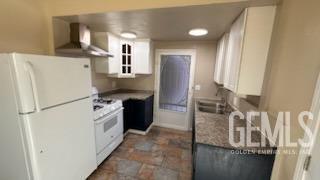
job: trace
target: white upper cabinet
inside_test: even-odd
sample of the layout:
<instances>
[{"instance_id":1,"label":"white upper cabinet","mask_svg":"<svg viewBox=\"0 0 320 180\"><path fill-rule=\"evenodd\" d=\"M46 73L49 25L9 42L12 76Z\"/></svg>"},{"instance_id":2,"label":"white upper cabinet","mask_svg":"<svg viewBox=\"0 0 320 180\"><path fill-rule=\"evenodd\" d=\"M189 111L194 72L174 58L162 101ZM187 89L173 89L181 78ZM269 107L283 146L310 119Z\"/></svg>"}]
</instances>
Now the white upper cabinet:
<instances>
[{"instance_id":1,"label":"white upper cabinet","mask_svg":"<svg viewBox=\"0 0 320 180\"><path fill-rule=\"evenodd\" d=\"M98 46L105 50L109 51L114 57L105 58L101 57L97 58L94 58L95 62L95 71L98 73L114 74L118 74L120 72L119 68L120 62L120 40L118 37L106 32L94 32L96 33L92 33L92 38L93 44Z\"/></svg>"},{"instance_id":2,"label":"white upper cabinet","mask_svg":"<svg viewBox=\"0 0 320 180\"><path fill-rule=\"evenodd\" d=\"M153 45L150 39L141 39L140 40L136 40L134 44L134 58L135 56L134 64L135 74L152 74L152 68L153 50Z\"/></svg>"},{"instance_id":3,"label":"white upper cabinet","mask_svg":"<svg viewBox=\"0 0 320 180\"><path fill-rule=\"evenodd\" d=\"M230 90L237 93L237 89L236 89L239 71L240 67L241 55L241 50L242 50L244 34L246 17L247 13L246 9L237 19L232 25L231 29L230 30L228 46L225 65L224 86L225 87Z\"/></svg>"},{"instance_id":4,"label":"white upper cabinet","mask_svg":"<svg viewBox=\"0 0 320 180\"><path fill-rule=\"evenodd\" d=\"M115 57L103 58L95 58L95 71L98 73L104 73L111 77L124 78L134 78L136 74L152 74L152 52L153 52L151 40L131 40L123 39L110 33L103 32L99 33L93 33L93 43L98 46L110 52Z\"/></svg>"},{"instance_id":5,"label":"white upper cabinet","mask_svg":"<svg viewBox=\"0 0 320 180\"><path fill-rule=\"evenodd\" d=\"M225 33L220 39L218 42L217 47L216 58L214 76L214 81L218 84L223 84L224 82L225 64L226 55L227 51L228 40L229 34L227 33Z\"/></svg>"},{"instance_id":6,"label":"white upper cabinet","mask_svg":"<svg viewBox=\"0 0 320 180\"><path fill-rule=\"evenodd\" d=\"M246 9L236 20L233 24L230 30L225 66L224 81L224 86L228 89L238 94L259 96L261 93L269 49L274 21L276 6L266 6L264 7L251 7Z\"/></svg>"}]
</instances>

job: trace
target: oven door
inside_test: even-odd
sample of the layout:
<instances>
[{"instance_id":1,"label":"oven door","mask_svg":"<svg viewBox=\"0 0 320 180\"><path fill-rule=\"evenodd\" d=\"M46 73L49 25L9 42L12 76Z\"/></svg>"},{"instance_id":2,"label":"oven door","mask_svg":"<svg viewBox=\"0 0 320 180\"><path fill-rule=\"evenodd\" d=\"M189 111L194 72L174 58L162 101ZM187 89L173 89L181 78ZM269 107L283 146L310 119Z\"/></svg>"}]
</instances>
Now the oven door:
<instances>
[{"instance_id":1,"label":"oven door","mask_svg":"<svg viewBox=\"0 0 320 180\"><path fill-rule=\"evenodd\" d=\"M96 145L96 151L98 155L108 144L110 144L119 134L120 136L123 132L123 108L114 111L110 114L108 114L95 121L95 125Z\"/></svg>"}]
</instances>

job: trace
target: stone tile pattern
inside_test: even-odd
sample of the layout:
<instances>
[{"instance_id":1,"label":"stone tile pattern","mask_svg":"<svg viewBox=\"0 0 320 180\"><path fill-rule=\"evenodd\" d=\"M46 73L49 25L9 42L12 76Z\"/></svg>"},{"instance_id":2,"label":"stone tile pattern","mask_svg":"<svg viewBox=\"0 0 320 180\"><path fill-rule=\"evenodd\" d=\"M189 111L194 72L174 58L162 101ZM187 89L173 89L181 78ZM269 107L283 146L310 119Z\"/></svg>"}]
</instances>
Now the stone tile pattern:
<instances>
[{"instance_id":1,"label":"stone tile pattern","mask_svg":"<svg viewBox=\"0 0 320 180\"><path fill-rule=\"evenodd\" d=\"M157 127L153 127L146 136L128 133L124 140L122 143L90 176L87 180L118 180L116 179L133 180L190 180L192 176L191 136L191 132L180 131Z\"/></svg>"}]
</instances>

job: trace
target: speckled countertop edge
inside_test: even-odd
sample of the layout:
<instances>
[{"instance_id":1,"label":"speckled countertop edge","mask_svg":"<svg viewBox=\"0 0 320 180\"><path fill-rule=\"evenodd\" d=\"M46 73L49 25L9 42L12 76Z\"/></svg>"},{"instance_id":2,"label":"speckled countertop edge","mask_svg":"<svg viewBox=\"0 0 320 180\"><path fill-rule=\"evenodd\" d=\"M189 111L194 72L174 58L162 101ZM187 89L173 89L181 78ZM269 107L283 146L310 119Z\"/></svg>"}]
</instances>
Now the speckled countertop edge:
<instances>
[{"instance_id":1,"label":"speckled countertop edge","mask_svg":"<svg viewBox=\"0 0 320 180\"><path fill-rule=\"evenodd\" d=\"M144 100L148 98L154 94L154 92L152 91L136 90L132 90L118 89L120 90L109 91L111 92L102 93L101 96L106 98L117 99L124 101L131 99L140 100Z\"/></svg>"}]
</instances>

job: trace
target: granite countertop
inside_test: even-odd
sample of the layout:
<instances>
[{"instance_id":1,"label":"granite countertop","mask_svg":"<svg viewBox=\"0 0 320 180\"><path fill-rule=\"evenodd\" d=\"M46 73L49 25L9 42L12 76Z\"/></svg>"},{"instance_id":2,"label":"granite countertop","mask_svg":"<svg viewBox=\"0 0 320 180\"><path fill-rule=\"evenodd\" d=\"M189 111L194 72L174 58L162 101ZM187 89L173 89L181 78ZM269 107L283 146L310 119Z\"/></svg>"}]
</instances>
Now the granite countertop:
<instances>
[{"instance_id":1,"label":"granite countertop","mask_svg":"<svg viewBox=\"0 0 320 180\"><path fill-rule=\"evenodd\" d=\"M102 97L114 99L118 99L124 101L130 99L140 100L144 100L153 95L154 94L153 91L149 91L135 90L117 90L115 91L114 91L102 94Z\"/></svg>"},{"instance_id":2,"label":"granite countertop","mask_svg":"<svg viewBox=\"0 0 320 180\"><path fill-rule=\"evenodd\" d=\"M229 124L228 115L202 112L198 110L198 103L199 99L195 99L195 142L198 143L206 144L225 148L239 150L243 150L254 153L263 154L270 154L274 148L270 146L267 139L267 147L262 147L259 146L255 147L250 147L242 146L236 147L232 146L229 142ZM240 132L236 131L236 127L243 127L245 130L246 124L246 120L240 119L234 119L234 142L239 142L240 138ZM253 131L251 136L252 142L261 142L261 136L263 136L260 131Z\"/></svg>"}]
</instances>

